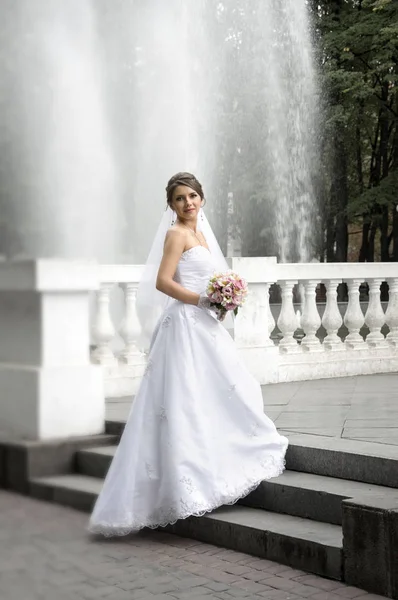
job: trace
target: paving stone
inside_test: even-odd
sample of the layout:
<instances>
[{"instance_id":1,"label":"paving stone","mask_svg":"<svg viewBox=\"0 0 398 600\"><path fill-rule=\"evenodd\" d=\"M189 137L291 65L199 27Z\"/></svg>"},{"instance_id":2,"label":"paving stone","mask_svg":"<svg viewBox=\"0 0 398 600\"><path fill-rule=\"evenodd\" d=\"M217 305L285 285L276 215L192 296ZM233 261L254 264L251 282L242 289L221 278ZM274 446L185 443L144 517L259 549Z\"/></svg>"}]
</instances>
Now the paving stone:
<instances>
[{"instance_id":1,"label":"paving stone","mask_svg":"<svg viewBox=\"0 0 398 600\"><path fill-rule=\"evenodd\" d=\"M364 595L364 590L362 590L358 588L350 586L344 586L346 587L339 588L337 592L336 593L341 597L349 599L355 599L361 596L363 597ZM368 597L369 594L368 593L366 597Z\"/></svg>"},{"instance_id":2,"label":"paving stone","mask_svg":"<svg viewBox=\"0 0 398 600\"><path fill-rule=\"evenodd\" d=\"M239 576L223 572L216 569L212 568L203 567L202 575L211 580L216 581L223 583L227 583L231 584L235 582L240 580Z\"/></svg>"},{"instance_id":3,"label":"paving stone","mask_svg":"<svg viewBox=\"0 0 398 600\"><path fill-rule=\"evenodd\" d=\"M253 581L257 582L264 578L265 573L263 572L252 569L248 572L244 573L244 575L242 575L242 579Z\"/></svg>"},{"instance_id":4,"label":"paving stone","mask_svg":"<svg viewBox=\"0 0 398 600\"><path fill-rule=\"evenodd\" d=\"M177 591L179 588L175 585L170 583L168 584L150 584L147 588L148 592L149 592L156 595L157 594L166 594L170 592Z\"/></svg>"},{"instance_id":5,"label":"paving stone","mask_svg":"<svg viewBox=\"0 0 398 600\"><path fill-rule=\"evenodd\" d=\"M215 596L216 594L217 599L222 600L231 600L233 597L226 591L222 591L224 592L216 592Z\"/></svg>"},{"instance_id":6,"label":"paving stone","mask_svg":"<svg viewBox=\"0 0 398 600\"><path fill-rule=\"evenodd\" d=\"M385 597L380 595L372 594L369 593L359 597L360 600L385 600Z\"/></svg>"},{"instance_id":7,"label":"paving stone","mask_svg":"<svg viewBox=\"0 0 398 600\"><path fill-rule=\"evenodd\" d=\"M379 598L352 587L311 575L304 575L299 571L268 561L180 538L163 533L153 532L111 541L88 536L86 531L87 519L86 515L64 507L40 502L0 490L0 563L2 570L0 581L0 600L55 600L160 600L230 600L242 598L253 600L301 600L308 597L317 600L379 600Z\"/></svg>"},{"instance_id":8,"label":"paving stone","mask_svg":"<svg viewBox=\"0 0 398 600\"><path fill-rule=\"evenodd\" d=\"M253 595L253 593L248 590L245 590L237 588L230 588L228 592L231 598L246 598Z\"/></svg>"},{"instance_id":9,"label":"paving stone","mask_svg":"<svg viewBox=\"0 0 398 600\"><path fill-rule=\"evenodd\" d=\"M248 563L248 566L252 569L263 571L268 567L266 566L272 566L277 564L265 559L255 559ZM286 571L286 567L285 565L285 569Z\"/></svg>"},{"instance_id":10,"label":"paving stone","mask_svg":"<svg viewBox=\"0 0 398 600\"><path fill-rule=\"evenodd\" d=\"M307 575L299 576L294 580L298 582L304 584L309 585L324 591L331 591L348 588L349 590L354 588L347 586L343 583L337 581L325 579L309 574L305 574Z\"/></svg>"},{"instance_id":11,"label":"paving stone","mask_svg":"<svg viewBox=\"0 0 398 600\"><path fill-rule=\"evenodd\" d=\"M272 587L276 589L281 589L301 596L307 598L314 596L314 595L323 591L318 587L303 584L291 579L284 579L278 576L278 577L271 579L267 579L263 582L267 585Z\"/></svg>"},{"instance_id":12,"label":"paving stone","mask_svg":"<svg viewBox=\"0 0 398 600\"><path fill-rule=\"evenodd\" d=\"M180 589L194 588L200 586L205 586L208 582L208 578L193 575L177 582L176 581L176 586Z\"/></svg>"},{"instance_id":13,"label":"paving stone","mask_svg":"<svg viewBox=\"0 0 398 600\"><path fill-rule=\"evenodd\" d=\"M278 577L283 577L289 579L295 579L298 577L302 576L307 575L307 573L303 571L296 569L295 569L290 568L285 570L278 573Z\"/></svg>"},{"instance_id":14,"label":"paving stone","mask_svg":"<svg viewBox=\"0 0 398 600\"><path fill-rule=\"evenodd\" d=\"M314 600L341 600L341 596L338 595L338 593L325 591L321 591L321 592L314 594L311 598Z\"/></svg>"},{"instance_id":15,"label":"paving stone","mask_svg":"<svg viewBox=\"0 0 398 600\"><path fill-rule=\"evenodd\" d=\"M219 582L209 582L204 586L207 588L215 592L219 592L226 591L230 589L230 586L227 584Z\"/></svg>"},{"instance_id":16,"label":"paving stone","mask_svg":"<svg viewBox=\"0 0 398 600\"><path fill-rule=\"evenodd\" d=\"M224 571L233 575L240 575L244 576L246 573L250 573L251 571L250 567L236 564L229 564L231 565L226 564L228 565L222 567L223 571Z\"/></svg>"},{"instance_id":17,"label":"paving stone","mask_svg":"<svg viewBox=\"0 0 398 600\"><path fill-rule=\"evenodd\" d=\"M277 563L270 563L270 562L265 566L264 571L277 575L281 573L286 571L286 567L285 565L281 565Z\"/></svg>"},{"instance_id":18,"label":"paving stone","mask_svg":"<svg viewBox=\"0 0 398 600\"><path fill-rule=\"evenodd\" d=\"M131 590L130 592L130 596L131 600L146 600L144 599L149 597L147 596L152 596L153 598L153 595L148 593L145 589L141 589L137 590Z\"/></svg>"},{"instance_id":19,"label":"paving stone","mask_svg":"<svg viewBox=\"0 0 398 600\"><path fill-rule=\"evenodd\" d=\"M302 600L302 597L296 594L282 590L273 590L265 592L264 592L259 595L268 600Z\"/></svg>"},{"instance_id":20,"label":"paving stone","mask_svg":"<svg viewBox=\"0 0 398 600\"><path fill-rule=\"evenodd\" d=\"M192 599L196 600L200 598L206 598L206 600L210 600L215 597L214 592L202 588L196 591L192 590L181 592L173 596L178 600L192 600Z\"/></svg>"},{"instance_id":21,"label":"paving stone","mask_svg":"<svg viewBox=\"0 0 398 600\"><path fill-rule=\"evenodd\" d=\"M246 580L242 582L235 583L235 586L251 592L256 593L267 591L271 591L272 587L262 583L258 583L253 581Z\"/></svg>"}]
</instances>

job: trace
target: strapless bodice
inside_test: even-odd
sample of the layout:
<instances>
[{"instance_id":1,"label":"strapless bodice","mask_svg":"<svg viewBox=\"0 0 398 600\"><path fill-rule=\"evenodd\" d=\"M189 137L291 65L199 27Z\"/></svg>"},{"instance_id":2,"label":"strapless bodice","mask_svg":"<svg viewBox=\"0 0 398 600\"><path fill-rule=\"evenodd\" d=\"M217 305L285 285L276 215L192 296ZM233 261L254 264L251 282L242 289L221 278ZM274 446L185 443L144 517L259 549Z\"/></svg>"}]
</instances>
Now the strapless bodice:
<instances>
[{"instance_id":1,"label":"strapless bodice","mask_svg":"<svg viewBox=\"0 0 398 600\"><path fill-rule=\"evenodd\" d=\"M186 288L197 293L202 293L206 288L210 278L213 274L215 270L215 266L210 251L203 246L197 245L184 252L181 256L174 278L174 280Z\"/></svg>"}]
</instances>

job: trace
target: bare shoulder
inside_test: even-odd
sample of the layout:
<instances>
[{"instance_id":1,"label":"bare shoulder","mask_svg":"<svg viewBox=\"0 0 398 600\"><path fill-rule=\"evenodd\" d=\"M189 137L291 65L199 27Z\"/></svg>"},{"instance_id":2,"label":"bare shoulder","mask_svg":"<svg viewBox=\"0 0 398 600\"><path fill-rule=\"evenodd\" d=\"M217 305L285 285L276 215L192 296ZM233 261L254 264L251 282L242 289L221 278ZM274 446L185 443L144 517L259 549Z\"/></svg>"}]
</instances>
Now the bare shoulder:
<instances>
[{"instance_id":1,"label":"bare shoulder","mask_svg":"<svg viewBox=\"0 0 398 600\"><path fill-rule=\"evenodd\" d=\"M181 243L181 242L186 240L187 238L187 232L181 227L177 226L173 226L168 229L165 240L167 241L169 240L175 243Z\"/></svg>"},{"instance_id":2,"label":"bare shoulder","mask_svg":"<svg viewBox=\"0 0 398 600\"><path fill-rule=\"evenodd\" d=\"M185 246L187 237L186 233L183 228L176 226L172 226L174 227L169 228L166 234L165 241L165 247L172 250L176 249L177 250L183 249Z\"/></svg>"}]
</instances>

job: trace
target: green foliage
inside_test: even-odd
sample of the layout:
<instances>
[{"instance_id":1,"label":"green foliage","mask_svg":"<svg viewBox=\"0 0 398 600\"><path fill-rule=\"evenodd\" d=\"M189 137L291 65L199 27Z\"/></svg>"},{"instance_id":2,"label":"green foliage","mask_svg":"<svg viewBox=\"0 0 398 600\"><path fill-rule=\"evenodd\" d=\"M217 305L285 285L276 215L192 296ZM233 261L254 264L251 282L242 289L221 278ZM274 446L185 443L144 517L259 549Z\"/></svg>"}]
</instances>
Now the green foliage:
<instances>
[{"instance_id":1,"label":"green foliage","mask_svg":"<svg viewBox=\"0 0 398 600\"><path fill-rule=\"evenodd\" d=\"M326 197L325 214L332 214L336 224L340 218L356 223L362 219L379 227L381 220L380 214L389 211L389 229L393 226L392 216L398 200L398 5L397 0L326 0L312 5L320 42L322 59L321 84L327 95L328 107L324 123L325 138L323 163L331 168L325 170L324 177L332 189L333 182L344 177L348 194L345 202L338 202L330 195ZM345 173L335 172L336 145L345 153L347 169ZM398 247L398 232L392 232L389 240L396 238ZM388 236L385 228L379 235Z\"/></svg>"},{"instance_id":2,"label":"green foliage","mask_svg":"<svg viewBox=\"0 0 398 600\"><path fill-rule=\"evenodd\" d=\"M373 217L376 221L381 208L386 206L390 208L394 209L398 198L398 171L392 171L387 178L382 179L379 186L369 188L355 198L352 198L348 207L348 214L350 219L354 222L361 216L369 214L373 212Z\"/></svg>"}]
</instances>

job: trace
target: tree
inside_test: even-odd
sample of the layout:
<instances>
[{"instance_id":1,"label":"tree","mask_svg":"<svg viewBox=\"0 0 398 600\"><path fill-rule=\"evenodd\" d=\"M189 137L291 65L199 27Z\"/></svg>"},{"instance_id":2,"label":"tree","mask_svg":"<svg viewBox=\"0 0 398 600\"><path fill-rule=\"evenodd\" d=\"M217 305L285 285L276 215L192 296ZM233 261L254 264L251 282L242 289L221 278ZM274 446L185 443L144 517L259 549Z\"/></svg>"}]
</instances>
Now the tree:
<instances>
[{"instance_id":1,"label":"tree","mask_svg":"<svg viewBox=\"0 0 398 600\"><path fill-rule=\"evenodd\" d=\"M329 125L325 131L334 141L326 145L326 152L332 166L328 176L331 182L331 193L329 197L330 219L334 220L334 232L327 231L328 249L328 258L331 259L330 238L334 236L335 246L334 259L344 259L345 231L349 224L360 225L362 229L362 240L358 259L362 261L374 261L376 251L382 261L397 260L397 178L396 147L398 136L397 86L398 82L398 5L391 0L363 0L347 2L325 2L318 12L318 26L321 30L325 70L324 79L331 103L329 114Z\"/></svg>"}]
</instances>

